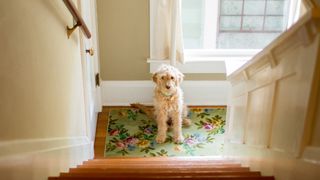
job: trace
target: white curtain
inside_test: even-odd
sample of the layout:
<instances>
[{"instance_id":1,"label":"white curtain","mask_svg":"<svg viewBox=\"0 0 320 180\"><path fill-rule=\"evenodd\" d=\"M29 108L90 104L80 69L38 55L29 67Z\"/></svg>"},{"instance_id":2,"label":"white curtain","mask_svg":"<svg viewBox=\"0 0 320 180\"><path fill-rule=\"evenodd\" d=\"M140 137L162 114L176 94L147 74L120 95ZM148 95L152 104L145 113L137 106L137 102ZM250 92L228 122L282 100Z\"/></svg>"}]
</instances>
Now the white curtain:
<instances>
[{"instance_id":1,"label":"white curtain","mask_svg":"<svg viewBox=\"0 0 320 180\"><path fill-rule=\"evenodd\" d=\"M182 63L184 62L183 47L182 23L181 20L181 0L150 0L151 6L150 5L151 31L150 35L152 36L151 39L150 59L157 60L169 60L174 61L176 60ZM174 20L176 25L177 26L173 27Z\"/></svg>"}]
</instances>

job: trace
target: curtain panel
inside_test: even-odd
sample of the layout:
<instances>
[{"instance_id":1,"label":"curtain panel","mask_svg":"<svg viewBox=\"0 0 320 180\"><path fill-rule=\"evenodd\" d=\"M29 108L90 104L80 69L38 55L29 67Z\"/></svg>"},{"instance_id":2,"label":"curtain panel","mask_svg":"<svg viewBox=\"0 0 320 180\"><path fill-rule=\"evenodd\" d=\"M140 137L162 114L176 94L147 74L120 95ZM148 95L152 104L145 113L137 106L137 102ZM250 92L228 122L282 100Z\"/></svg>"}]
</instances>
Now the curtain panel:
<instances>
[{"instance_id":1,"label":"curtain panel","mask_svg":"<svg viewBox=\"0 0 320 180\"><path fill-rule=\"evenodd\" d=\"M150 28L152 32L150 34L151 38L150 59L157 60L169 60L173 61L177 60L179 62L184 63L183 42L183 38L181 16L181 0L150 0L151 5L150 6L150 19L151 25L150 23L151 28Z\"/></svg>"}]
</instances>

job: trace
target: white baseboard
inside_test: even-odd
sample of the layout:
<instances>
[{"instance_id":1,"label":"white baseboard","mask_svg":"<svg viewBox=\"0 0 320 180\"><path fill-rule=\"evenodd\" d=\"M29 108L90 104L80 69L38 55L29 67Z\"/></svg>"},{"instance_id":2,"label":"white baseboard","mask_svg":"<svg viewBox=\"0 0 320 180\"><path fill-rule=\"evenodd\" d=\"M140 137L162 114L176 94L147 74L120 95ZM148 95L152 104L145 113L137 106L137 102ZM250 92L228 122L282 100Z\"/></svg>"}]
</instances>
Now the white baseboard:
<instances>
[{"instance_id":1,"label":"white baseboard","mask_svg":"<svg viewBox=\"0 0 320 180\"><path fill-rule=\"evenodd\" d=\"M302 159L310 163L312 163L320 165L320 147L315 147L309 146L307 147L306 147L303 154Z\"/></svg>"},{"instance_id":2,"label":"white baseboard","mask_svg":"<svg viewBox=\"0 0 320 180\"><path fill-rule=\"evenodd\" d=\"M84 146L88 145L93 146L91 141L85 136L80 136L78 137L70 137L48 138L34 139L16 140L4 141L0 141L0 159L5 158L9 156L15 156L21 154L33 154L47 152L62 149L80 146Z\"/></svg>"},{"instance_id":3,"label":"white baseboard","mask_svg":"<svg viewBox=\"0 0 320 180\"><path fill-rule=\"evenodd\" d=\"M105 106L119 106L123 105L125 106L137 102L145 104L152 104L153 93L154 85L152 81L103 81L101 86L102 94L102 104ZM227 105L227 101L230 93L230 85L228 81L184 81L182 84L182 88L184 92L184 100L187 105Z\"/></svg>"},{"instance_id":4,"label":"white baseboard","mask_svg":"<svg viewBox=\"0 0 320 180\"><path fill-rule=\"evenodd\" d=\"M50 138L32 139L20 140L0 141L0 179L21 180L19 179L41 180L46 179L50 176L59 176L60 172L67 172L71 167L75 167L84 161L93 158L93 143L85 136L81 136L77 137L68 137Z\"/></svg>"}]
</instances>

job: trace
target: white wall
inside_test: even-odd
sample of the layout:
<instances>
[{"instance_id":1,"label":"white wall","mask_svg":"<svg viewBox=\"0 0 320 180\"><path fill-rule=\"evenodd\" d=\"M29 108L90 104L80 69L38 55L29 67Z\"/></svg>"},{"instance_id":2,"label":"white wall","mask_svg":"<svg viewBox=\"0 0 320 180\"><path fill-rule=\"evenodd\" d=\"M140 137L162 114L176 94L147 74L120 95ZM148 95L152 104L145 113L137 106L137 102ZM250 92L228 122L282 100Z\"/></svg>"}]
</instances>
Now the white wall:
<instances>
[{"instance_id":1,"label":"white wall","mask_svg":"<svg viewBox=\"0 0 320 180\"><path fill-rule=\"evenodd\" d=\"M65 27L73 25L73 19L62 1L32 0L27 1L21 0L14 0L10 1L0 1L0 83L0 179L45 179L50 175L58 175L59 172L79 163L92 155L92 145L88 139L85 124L85 117L83 83L78 30L68 40Z\"/></svg>"},{"instance_id":2,"label":"white wall","mask_svg":"<svg viewBox=\"0 0 320 180\"><path fill-rule=\"evenodd\" d=\"M312 13L317 14L319 10L313 12L309 12L296 24L240 69L228 77L232 85L231 101L228 107L228 127L227 136L226 155L231 157L240 159L254 170L261 170L264 175L274 175L277 180L297 180L301 179L310 180L315 180L320 178L320 160L319 111L320 53L320 46L319 17L312 17Z\"/></svg>"}]
</instances>

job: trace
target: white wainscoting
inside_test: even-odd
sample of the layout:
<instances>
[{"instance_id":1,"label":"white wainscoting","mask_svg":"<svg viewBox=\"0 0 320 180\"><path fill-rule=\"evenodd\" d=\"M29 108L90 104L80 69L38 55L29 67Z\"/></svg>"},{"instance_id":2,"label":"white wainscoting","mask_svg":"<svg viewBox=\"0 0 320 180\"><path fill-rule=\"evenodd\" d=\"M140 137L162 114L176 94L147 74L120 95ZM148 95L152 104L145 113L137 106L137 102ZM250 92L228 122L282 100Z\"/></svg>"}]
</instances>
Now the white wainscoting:
<instances>
[{"instance_id":1,"label":"white wainscoting","mask_svg":"<svg viewBox=\"0 0 320 180\"><path fill-rule=\"evenodd\" d=\"M226 155L245 159L253 169L261 170L263 174L274 175L277 180L306 179L310 180L320 177L319 150L319 137L314 134L319 131L319 126L314 126L316 122L320 122L320 118L315 118L316 111L319 111L319 100L320 78L320 40L319 9L316 9L308 13L287 31L285 32L254 58L228 77L232 84L231 91L231 99L228 105L228 134L226 146Z\"/></svg>"},{"instance_id":2,"label":"white wainscoting","mask_svg":"<svg viewBox=\"0 0 320 180\"><path fill-rule=\"evenodd\" d=\"M68 148L77 146L81 146L91 144L89 143L93 144L92 140L91 143L89 139L89 138L85 136L81 136L79 137L65 137L51 138L31 139L19 140L1 141L0 144L0 159L9 156L13 156L17 154L30 153L39 153L48 151L52 151L58 149Z\"/></svg>"},{"instance_id":3,"label":"white wainscoting","mask_svg":"<svg viewBox=\"0 0 320 180\"><path fill-rule=\"evenodd\" d=\"M316 147L311 146L307 147L306 147L302 157L303 159L304 160L311 163L314 163L320 166L320 147Z\"/></svg>"},{"instance_id":4,"label":"white wainscoting","mask_svg":"<svg viewBox=\"0 0 320 180\"><path fill-rule=\"evenodd\" d=\"M309 112L309 102L310 96L318 53L318 37L314 30L316 28L312 21L306 17L305 27L302 23L296 25L291 29L285 33L248 63L227 78L232 83L231 102L229 107L230 113L230 130L234 135L230 134L230 140L242 142L246 144L269 147L274 150L285 152L295 155L301 154L301 138L303 135L307 116Z\"/></svg>"},{"instance_id":5,"label":"white wainscoting","mask_svg":"<svg viewBox=\"0 0 320 180\"><path fill-rule=\"evenodd\" d=\"M152 81L102 81L102 102L104 106L111 106L128 105L131 103L135 103L137 102L145 104L152 104L154 84ZM187 105L226 105L228 100L230 87L230 83L226 81L186 81L181 84L184 94L184 100Z\"/></svg>"},{"instance_id":6,"label":"white wainscoting","mask_svg":"<svg viewBox=\"0 0 320 180\"><path fill-rule=\"evenodd\" d=\"M92 158L94 153L93 148L93 142L91 142L87 136L80 136L78 137L64 137L54 138L32 139L19 140L1 141L0 144L0 179L24 179L41 180L46 179L50 176L58 176L60 172L66 172L69 168L77 166L87 159Z\"/></svg>"}]
</instances>

